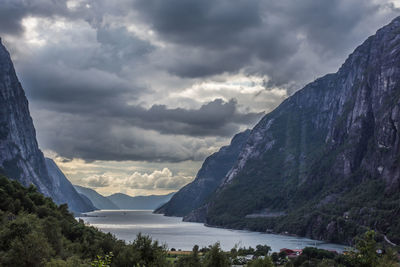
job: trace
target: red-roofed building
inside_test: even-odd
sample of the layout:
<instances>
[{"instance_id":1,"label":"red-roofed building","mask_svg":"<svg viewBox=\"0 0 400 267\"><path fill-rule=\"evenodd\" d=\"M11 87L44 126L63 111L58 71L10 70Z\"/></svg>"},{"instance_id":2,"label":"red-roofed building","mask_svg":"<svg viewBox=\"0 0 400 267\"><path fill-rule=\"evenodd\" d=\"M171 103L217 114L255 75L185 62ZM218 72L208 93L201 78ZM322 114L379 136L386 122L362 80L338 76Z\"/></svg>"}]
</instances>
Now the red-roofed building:
<instances>
[{"instance_id":1,"label":"red-roofed building","mask_svg":"<svg viewBox=\"0 0 400 267\"><path fill-rule=\"evenodd\" d=\"M301 249L291 249L283 248L279 250L281 251L279 252L285 252L287 256L287 257L291 258L296 257L300 255L301 255L303 250Z\"/></svg>"}]
</instances>

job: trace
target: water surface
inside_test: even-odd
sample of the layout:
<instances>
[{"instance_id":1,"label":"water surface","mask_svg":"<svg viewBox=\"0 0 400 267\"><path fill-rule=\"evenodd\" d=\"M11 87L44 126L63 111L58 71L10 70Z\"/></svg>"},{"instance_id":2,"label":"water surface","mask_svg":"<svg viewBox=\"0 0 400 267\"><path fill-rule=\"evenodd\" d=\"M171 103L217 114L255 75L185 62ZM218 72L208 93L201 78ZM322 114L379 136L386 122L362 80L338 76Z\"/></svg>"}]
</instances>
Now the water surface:
<instances>
[{"instance_id":1,"label":"water surface","mask_svg":"<svg viewBox=\"0 0 400 267\"><path fill-rule=\"evenodd\" d=\"M315 246L320 248L339 251L343 251L345 247L340 245L327 243L310 239L255 232L207 227L200 223L196 223L182 222L182 218L178 217L168 217L158 214L154 214L149 210L101 210L88 213L86 215L94 217L80 217L81 219L104 232L109 232L113 234L118 238L127 241L133 241L138 233L142 233L148 235L171 248L186 250L191 250L195 243L201 247L210 245L219 242L224 250L229 250L237 244L240 246L250 246L254 247L259 244L265 245L269 245L273 251L278 251L282 248L289 248L294 249L309 246Z\"/></svg>"}]
</instances>

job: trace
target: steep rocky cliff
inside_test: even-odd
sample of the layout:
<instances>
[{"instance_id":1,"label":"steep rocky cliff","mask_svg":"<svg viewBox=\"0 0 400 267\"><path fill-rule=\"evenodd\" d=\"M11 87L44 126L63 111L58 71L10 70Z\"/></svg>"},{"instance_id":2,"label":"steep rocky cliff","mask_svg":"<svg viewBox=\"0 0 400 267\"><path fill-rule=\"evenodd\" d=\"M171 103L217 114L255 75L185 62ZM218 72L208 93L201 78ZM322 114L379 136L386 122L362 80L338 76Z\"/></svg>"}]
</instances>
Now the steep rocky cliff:
<instances>
[{"instance_id":1,"label":"steep rocky cliff","mask_svg":"<svg viewBox=\"0 0 400 267\"><path fill-rule=\"evenodd\" d=\"M55 202L59 204L67 202L74 211L86 211L93 210L93 206L84 205L80 206L81 200L74 188L72 190L61 187L69 183L67 180L60 183L59 171L49 173L43 154L40 150L36 138L36 134L32 119L29 112L28 103L23 89L17 78L9 53L2 44L0 38L0 170L8 177L12 179L16 179L26 186L33 184L37 187L40 192L47 196L52 197ZM53 176L56 172L57 176Z\"/></svg>"},{"instance_id":2,"label":"steep rocky cliff","mask_svg":"<svg viewBox=\"0 0 400 267\"><path fill-rule=\"evenodd\" d=\"M329 74L309 84L286 100L277 108L266 116L254 127L235 164L208 202L188 216L186 220L200 220L212 225L261 230L273 229L278 232L287 231L304 236L338 242L351 243L353 237L369 227L400 242L400 63L400 18L396 18L390 24L379 30L354 51L335 74Z\"/></svg>"},{"instance_id":3,"label":"steep rocky cliff","mask_svg":"<svg viewBox=\"0 0 400 267\"><path fill-rule=\"evenodd\" d=\"M6 48L2 45L0 40L0 166L8 177L18 180L26 186L32 183L43 193L48 196L53 196L52 191L52 183L47 171L43 155L39 149L36 139L36 135L32 120L29 113L28 103L23 90L16 76L12 62Z\"/></svg>"},{"instance_id":4,"label":"steep rocky cliff","mask_svg":"<svg viewBox=\"0 0 400 267\"><path fill-rule=\"evenodd\" d=\"M155 211L157 213L162 213L168 216L186 216L188 213L204 204L207 199L216 189L220 185L222 180L230 169L231 169L237 158L250 133L250 129L243 132L236 135L232 140L230 145L222 147L219 151L211 155L205 160L194 181L185 186L174 195L171 200Z\"/></svg>"},{"instance_id":5,"label":"steep rocky cliff","mask_svg":"<svg viewBox=\"0 0 400 267\"><path fill-rule=\"evenodd\" d=\"M78 212L83 212L95 210L96 208L90 200L83 197L79 194L69 180L65 176L52 159L45 158L46 165L49 175L52 179L53 189L52 193L54 196L53 200L57 203L67 203L70 210Z\"/></svg>"}]
</instances>

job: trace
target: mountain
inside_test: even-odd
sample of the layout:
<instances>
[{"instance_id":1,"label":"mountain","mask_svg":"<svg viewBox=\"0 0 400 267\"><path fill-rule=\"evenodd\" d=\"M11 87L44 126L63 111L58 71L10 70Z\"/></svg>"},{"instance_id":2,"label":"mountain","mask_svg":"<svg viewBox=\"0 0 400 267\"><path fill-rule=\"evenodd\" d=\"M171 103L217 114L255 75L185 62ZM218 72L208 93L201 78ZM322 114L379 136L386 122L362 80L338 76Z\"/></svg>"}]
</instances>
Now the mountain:
<instances>
[{"instance_id":1,"label":"mountain","mask_svg":"<svg viewBox=\"0 0 400 267\"><path fill-rule=\"evenodd\" d=\"M57 203L67 203L70 210L74 211L81 212L91 211L96 209L90 200L89 201L83 197L76 191L74 187L71 183L65 176L52 159L45 158L46 165L49 175L52 179L53 189L53 194L57 196Z\"/></svg>"},{"instance_id":2,"label":"mountain","mask_svg":"<svg viewBox=\"0 0 400 267\"><path fill-rule=\"evenodd\" d=\"M234 136L229 146L224 146L217 152L207 158L198 172L194 181L184 187L171 198L172 199L154 212L158 213L162 213L167 216L184 216L193 210L201 206L216 189L221 184L222 180L230 169L232 168L242 148L250 134L250 130L247 130Z\"/></svg>"},{"instance_id":3,"label":"mountain","mask_svg":"<svg viewBox=\"0 0 400 267\"><path fill-rule=\"evenodd\" d=\"M103 210L114 210L119 209L112 201L98 193L95 190L88 188L76 185L74 185L75 188L77 192L87 197L93 204L96 208Z\"/></svg>"},{"instance_id":4,"label":"mountain","mask_svg":"<svg viewBox=\"0 0 400 267\"><path fill-rule=\"evenodd\" d=\"M166 195L162 195L140 196L132 197L121 193L117 193L107 197L103 196L92 189L76 185L74 185L75 189L82 195L87 197L93 204L96 208L101 209L107 209L111 210L122 209L155 209L169 200L174 193Z\"/></svg>"},{"instance_id":5,"label":"mountain","mask_svg":"<svg viewBox=\"0 0 400 267\"><path fill-rule=\"evenodd\" d=\"M93 206L83 200L62 173L53 162L47 162L38 146L35 129L29 111L28 102L23 89L17 78L9 53L3 45L0 38L0 172L5 174L9 178L17 180L25 186L32 184L36 186L40 192L47 196L52 198L57 204L68 203L72 211L83 212L93 210Z\"/></svg>"},{"instance_id":6,"label":"mountain","mask_svg":"<svg viewBox=\"0 0 400 267\"><path fill-rule=\"evenodd\" d=\"M95 210L99 208L95 207L91 200L86 196L82 194L78 193L81 198L83 199L84 203L86 203L86 205L90 205L94 208L92 209Z\"/></svg>"},{"instance_id":7,"label":"mountain","mask_svg":"<svg viewBox=\"0 0 400 267\"><path fill-rule=\"evenodd\" d=\"M153 210L159 207L170 200L174 193L172 193L165 195L160 195L140 196L132 197L122 193L117 193L106 197L110 200L121 209L142 209Z\"/></svg>"},{"instance_id":8,"label":"mountain","mask_svg":"<svg viewBox=\"0 0 400 267\"><path fill-rule=\"evenodd\" d=\"M53 185L47 171L43 153L39 150L36 138L36 134L29 111L28 104L24 91L19 82L17 77L9 54L0 41L0 166L8 177L19 180L23 185L27 186L32 183L46 196L54 196L53 191Z\"/></svg>"},{"instance_id":9,"label":"mountain","mask_svg":"<svg viewBox=\"0 0 400 267\"><path fill-rule=\"evenodd\" d=\"M354 237L370 228L398 243L400 241L400 22L400 16L370 37L351 54L336 73L327 75L312 82L287 99L273 111L265 116L252 130L234 165L216 191L203 206L191 212L184 220L190 221L201 221L210 225L261 231L272 230L276 232L285 232L333 242L352 243Z\"/></svg>"}]
</instances>

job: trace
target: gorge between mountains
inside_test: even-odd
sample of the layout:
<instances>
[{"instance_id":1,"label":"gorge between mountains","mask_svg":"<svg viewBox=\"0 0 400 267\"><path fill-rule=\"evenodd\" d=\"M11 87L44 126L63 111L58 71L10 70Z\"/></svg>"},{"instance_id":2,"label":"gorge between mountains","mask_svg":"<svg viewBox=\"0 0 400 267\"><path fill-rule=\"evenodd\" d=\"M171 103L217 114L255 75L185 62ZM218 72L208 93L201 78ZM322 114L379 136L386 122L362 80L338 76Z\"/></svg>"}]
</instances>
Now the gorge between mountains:
<instances>
[{"instance_id":1,"label":"gorge between mountains","mask_svg":"<svg viewBox=\"0 0 400 267\"><path fill-rule=\"evenodd\" d=\"M284 233L342 244L354 244L354 238L369 229L374 229L381 238L386 238L396 244L400 243L400 48L400 18L396 18L356 48L336 73L326 75L312 82L288 98L274 110L263 117L253 129L236 134L229 145L223 147L205 160L194 181L180 189L170 200L155 211L169 216L182 216L186 222L201 222L211 226L265 232ZM0 172L26 186L35 185L39 191L59 204L67 203L71 211L78 213L93 211L95 207L91 201L79 194L53 161L45 158L38 145L34 126L29 111L27 98L17 77L9 54L4 46L0 43Z\"/></svg>"},{"instance_id":2,"label":"gorge between mountains","mask_svg":"<svg viewBox=\"0 0 400 267\"><path fill-rule=\"evenodd\" d=\"M202 222L212 226L293 234L337 243L352 244L353 238L369 229L374 229L382 236L388 237L396 243L400 243L400 36L400 18L396 18L354 50L337 72L320 78L309 84L284 101L281 105L264 117L252 130L236 135L230 144L206 159L195 180L176 193L171 200L156 211L171 216L184 216L185 221Z\"/></svg>"}]
</instances>

